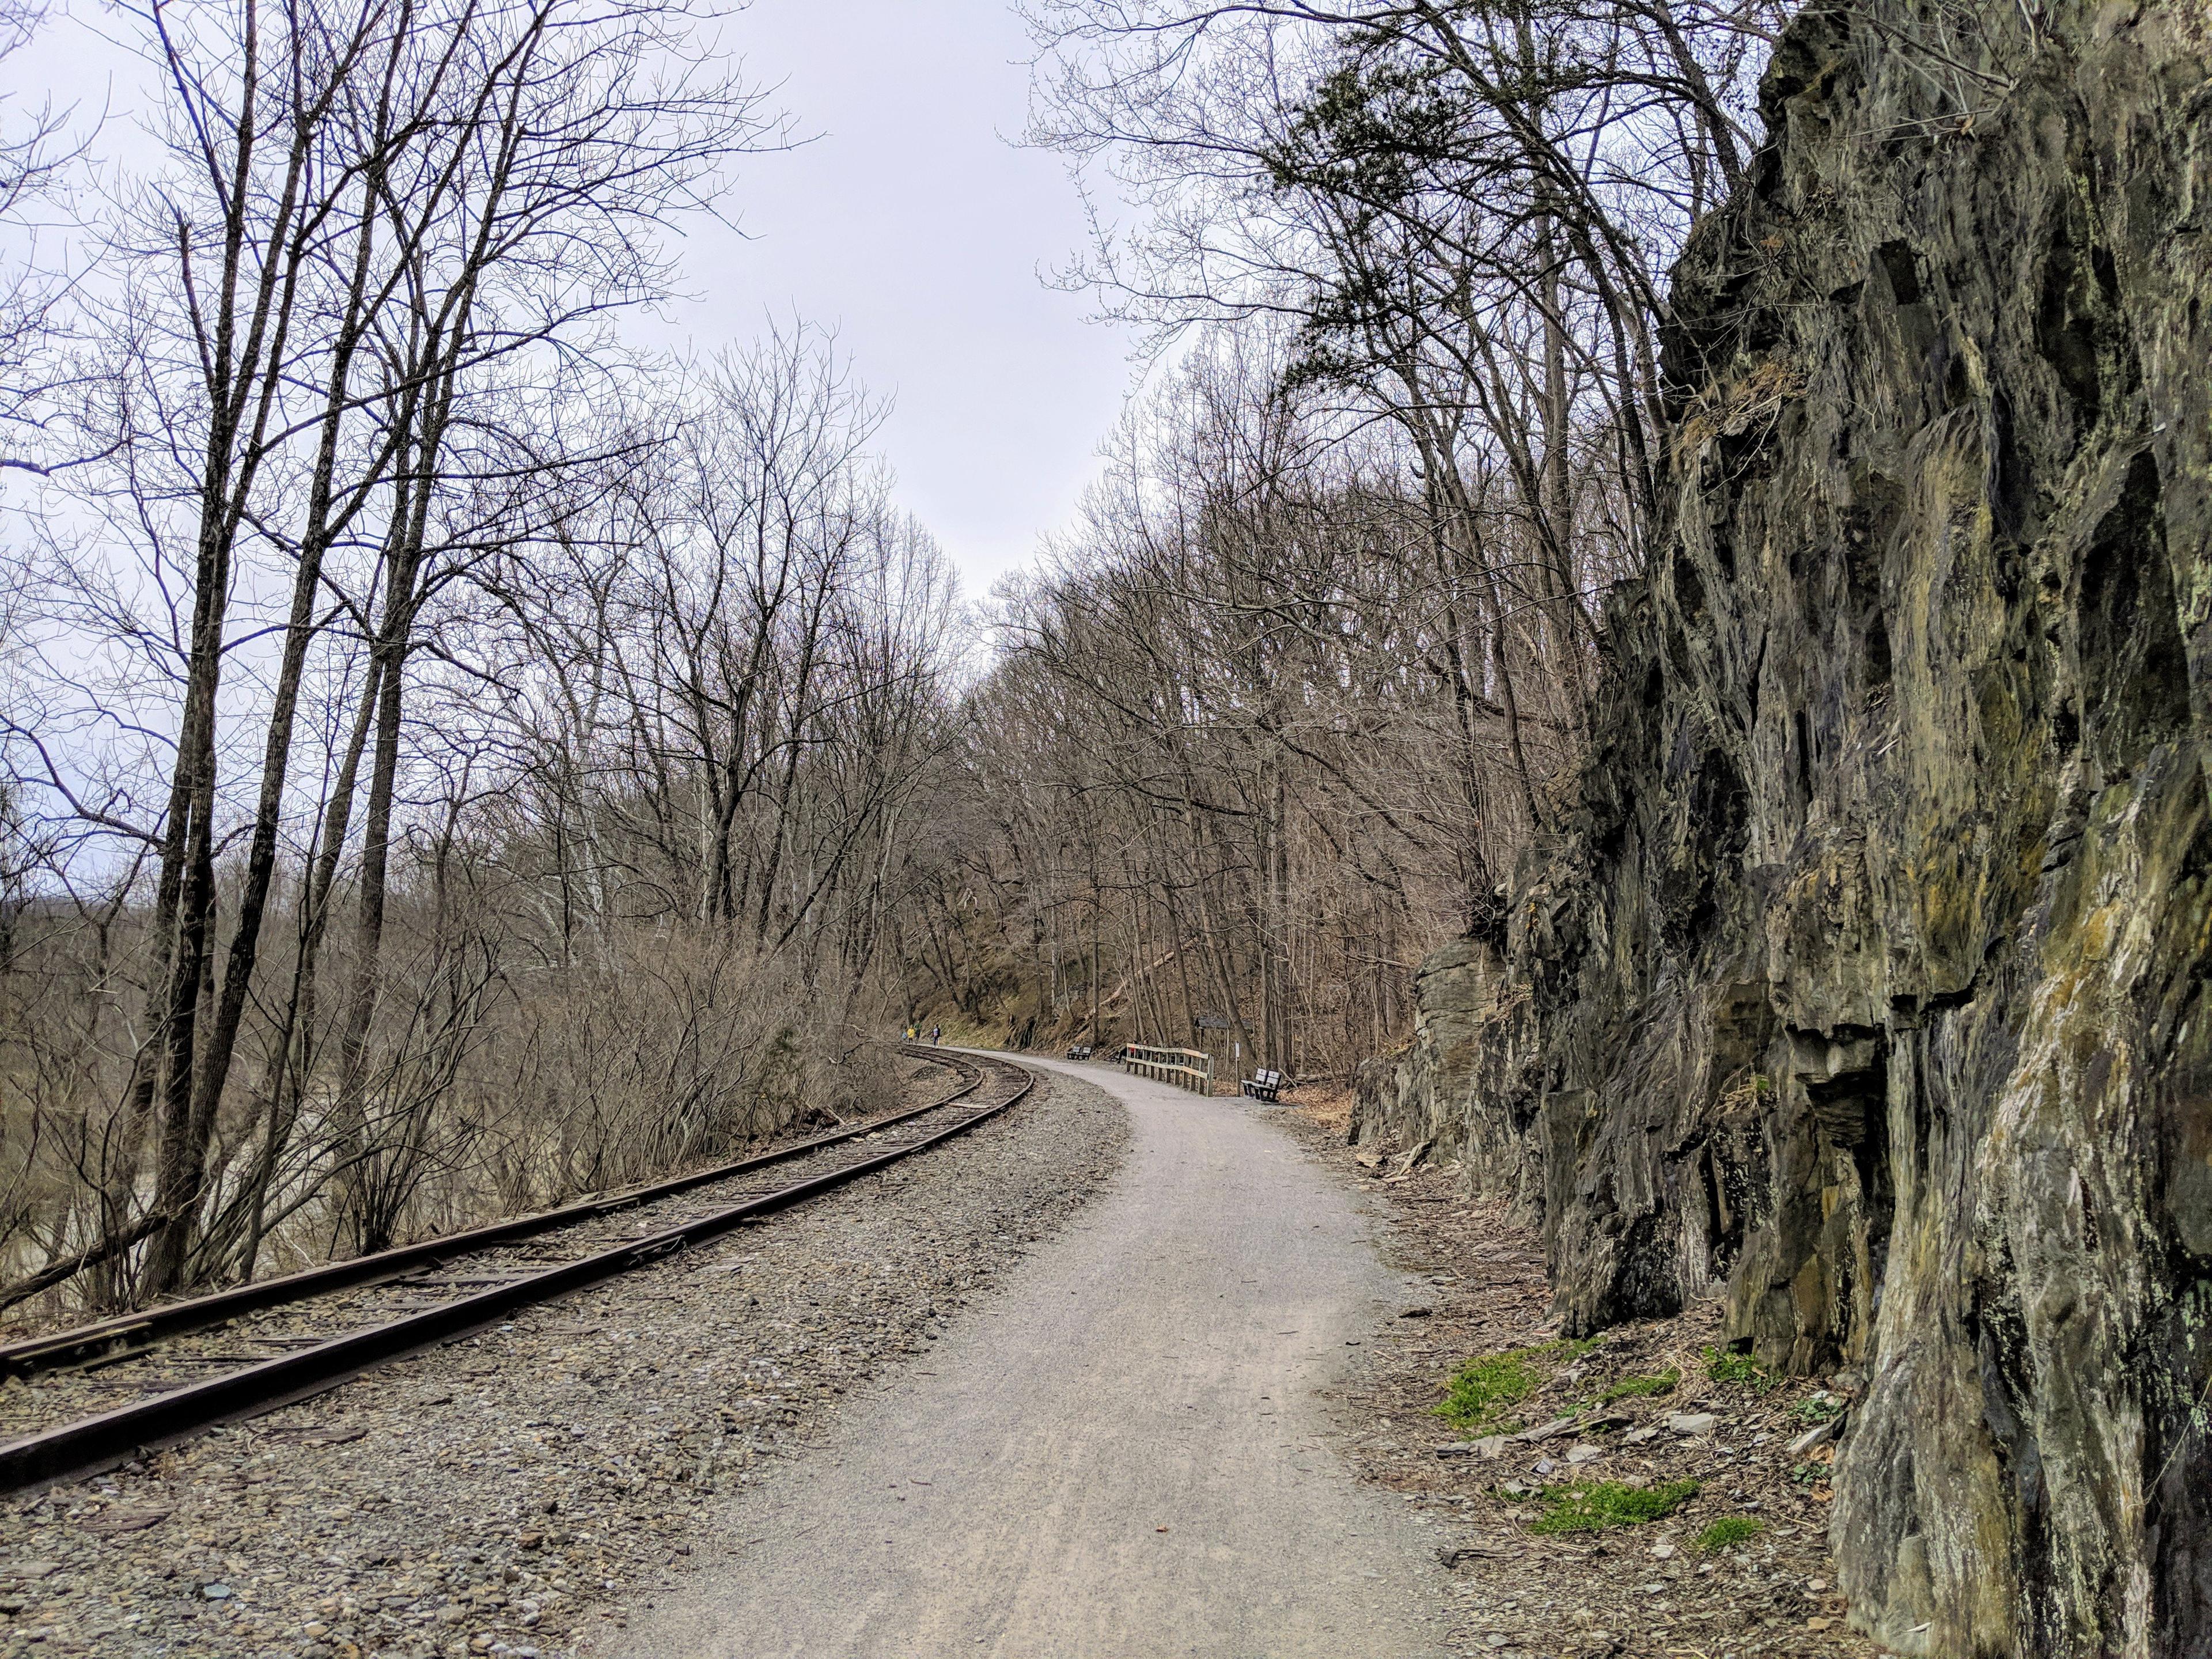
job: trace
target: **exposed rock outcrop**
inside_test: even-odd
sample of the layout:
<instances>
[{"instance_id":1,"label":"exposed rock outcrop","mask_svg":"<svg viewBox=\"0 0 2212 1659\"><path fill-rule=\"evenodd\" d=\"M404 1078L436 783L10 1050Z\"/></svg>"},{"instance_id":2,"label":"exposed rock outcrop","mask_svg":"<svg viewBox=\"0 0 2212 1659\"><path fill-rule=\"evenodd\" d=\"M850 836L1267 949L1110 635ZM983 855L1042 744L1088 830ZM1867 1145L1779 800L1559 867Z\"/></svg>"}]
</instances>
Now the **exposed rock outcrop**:
<instances>
[{"instance_id":1,"label":"exposed rock outcrop","mask_svg":"<svg viewBox=\"0 0 2212 1659\"><path fill-rule=\"evenodd\" d=\"M1517 884L1504 955L1471 942L1430 964L1415 1053L1364 1091L1365 1121L1461 1149L1474 1177L1541 1213L1558 1302L1577 1328L1724 1295L1730 1329L1771 1364L1856 1376L1860 1389L1838 1462L1833 1528L1855 1623L1910 1654L2185 1656L2212 1650L2212 37L2196 4L1872 3L1802 15L1779 47L1762 100L1771 136L1749 188L1698 231L1674 276L1666 523L1649 579L1615 600L1597 744L1572 822Z\"/></svg>"}]
</instances>

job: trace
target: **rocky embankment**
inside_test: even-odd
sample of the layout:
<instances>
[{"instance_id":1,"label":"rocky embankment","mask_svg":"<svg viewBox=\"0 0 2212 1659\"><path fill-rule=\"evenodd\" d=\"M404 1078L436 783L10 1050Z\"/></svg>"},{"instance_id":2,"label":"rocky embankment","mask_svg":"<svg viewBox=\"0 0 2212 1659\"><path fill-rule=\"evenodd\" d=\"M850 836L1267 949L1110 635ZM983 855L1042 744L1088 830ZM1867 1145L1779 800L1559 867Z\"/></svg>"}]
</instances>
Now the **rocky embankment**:
<instances>
[{"instance_id":1,"label":"rocky embankment","mask_svg":"<svg viewBox=\"0 0 2212 1659\"><path fill-rule=\"evenodd\" d=\"M1649 578L1615 599L1595 748L1569 820L1517 881L1506 937L1462 941L1428 964L1414 1050L1367 1081L1358 1133L1462 1155L1479 1183L1541 1220L1553 1291L1571 1333L1717 1298L1728 1334L1773 1368L1844 1377L1855 1400L1836 1463L1832 1531L1852 1622L1899 1652L1936 1655L2202 1655L2212 1643L2212 1468L2203 1406L2212 1376L2212 1034L2202 998L2212 958L2206 721L2212 710L2212 37L2200 7L2168 3L1873 3L1802 14L1779 46L1761 100L1771 137L1745 191L1701 228L1674 276L1663 523Z\"/></svg>"}]
</instances>

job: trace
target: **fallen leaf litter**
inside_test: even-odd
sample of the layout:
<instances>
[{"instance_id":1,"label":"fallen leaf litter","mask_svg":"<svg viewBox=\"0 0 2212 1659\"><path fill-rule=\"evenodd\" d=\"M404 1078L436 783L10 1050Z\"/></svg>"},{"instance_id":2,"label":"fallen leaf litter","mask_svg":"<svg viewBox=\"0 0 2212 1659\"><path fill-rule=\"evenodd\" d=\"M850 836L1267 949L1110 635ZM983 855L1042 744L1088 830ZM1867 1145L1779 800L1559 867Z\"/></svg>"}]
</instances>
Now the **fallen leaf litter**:
<instances>
[{"instance_id":1,"label":"fallen leaf litter","mask_svg":"<svg viewBox=\"0 0 2212 1659\"><path fill-rule=\"evenodd\" d=\"M1423 1280L1422 1291L1355 1359L1352 1377L1335 1395L1350 1455L1364 1478L1398 1494L1436 1537L1435 1565L1457 1610L1449 1651L1508 1659L1880 1659L1885 1650L1848 1630L1826 1539L1827 1465L1853 1379L1775 1379L1719 1349L1717 1307L1704 1304L1672 1320L1631 1322L1585 1343L1565 1342L1550 1314L1540 1241L1492 1204L1468 1200L1455 1170L1397 1167L1346 1146L1345 1098L1311 1095L1277 1117L1316 1158L1371 1194L1387 1258ZM1467 1362L1494 1355L1517 1363L1525 1395L1496 1395L1497 1421L1463 1430L1436 1413Z\"/></svg>"}]
</instances>

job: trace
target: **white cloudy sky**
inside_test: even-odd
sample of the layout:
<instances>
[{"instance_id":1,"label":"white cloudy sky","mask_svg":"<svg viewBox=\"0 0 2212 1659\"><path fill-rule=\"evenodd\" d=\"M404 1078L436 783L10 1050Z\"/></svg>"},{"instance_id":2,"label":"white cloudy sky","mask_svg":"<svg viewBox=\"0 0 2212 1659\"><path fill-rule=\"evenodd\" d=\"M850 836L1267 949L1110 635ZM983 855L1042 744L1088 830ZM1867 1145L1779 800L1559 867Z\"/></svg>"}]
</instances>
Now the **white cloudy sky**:
<instances>
[{"instance_id":1,"label":"white cloudy sky","mask_svg":"<svg viewBox=\"0 0 2212 1659\"><path fill-rule=\"evenodd\" d=\"M1039 534L1065 521L1094 468L1094 448L1116 416L1129 377L1124 338L1086 320L1087 299L1048 289L1039 277L1078 247L1085 232L1076 195L1057 156L1018 147L1029 88L1024 33L1005 0L757 0L722 26L723 44L741 52L754 79L772 84L813 143L747 163L728 204L745 237L702 225L683 245L687 294L664 322L638 325L643 337L708 350L795 314L836 329L865 382L896 402L880 443L900 477L899 498L944 541L971 597L1031 555ZM7 66L15 107L49 97L86 112L116 112L94 147L112 159L128 153L131 66L99 40L100 0L54 5L42 36Z\"/></svg>"},{"instance_id":2,"label":"white cloudy sky","mask_svg":"<svg viewBox=\"0 0 2212 1659\"><path fill-rule=\"evenodd\" d=\"M695 235L685 262L695 297L678 308L678 326L702 345L757 331L770 311L836 325L863 379L897 403L882 443L901 479L900 498L944 540L972 595L1030 555L1038 535L1069 515L1127 385L1127 342L1115 331L1086 322L1087 299L1048 289L1039 276L1076 249L1085 233L1076 195L1058 156L1018 147L1028 88L1025 33L1005 0L758 0L727 28L757 78L782 83L784 104L819 138L796 152L759 159L746 168L736 198L750 240Z\"/></svg>"}]
</instances>

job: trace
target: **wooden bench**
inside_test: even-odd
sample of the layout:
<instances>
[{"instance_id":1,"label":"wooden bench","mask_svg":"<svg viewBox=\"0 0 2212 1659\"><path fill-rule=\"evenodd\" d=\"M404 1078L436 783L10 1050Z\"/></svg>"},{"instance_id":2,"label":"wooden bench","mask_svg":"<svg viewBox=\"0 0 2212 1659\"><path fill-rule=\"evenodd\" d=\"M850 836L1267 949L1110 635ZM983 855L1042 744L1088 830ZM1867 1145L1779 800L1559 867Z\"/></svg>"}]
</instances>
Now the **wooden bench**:
<instances>
[{"instance_id":1,"label":"wooden bench","mask_svg":"<svg viewBox=\"0 0 2212 1659\"><path fill-rule=\"evenodd\" d=\"M1248 1097L1269 1102L1277 1102L1285 1081L1283 1073L1277 1070L1259 1069L1253 1077L1244 1080L1241 1086L1241 1092Z\"/></svg>"},{"instance_id":2,"label":"wooden bench","mask_svg":"<svg viewBox=\"0 0 2212 1659\"><path fill-rule=\"evenodd\" d=\"M1066 1052L1066 1058L1073 1061L1087 1060L1092 1057L1093 1048L1088 1044L1079 1044L1070 1047Z\"/></svg>"}]
</instances>

